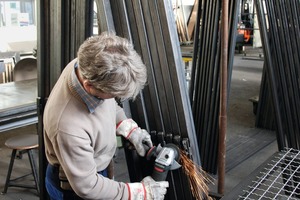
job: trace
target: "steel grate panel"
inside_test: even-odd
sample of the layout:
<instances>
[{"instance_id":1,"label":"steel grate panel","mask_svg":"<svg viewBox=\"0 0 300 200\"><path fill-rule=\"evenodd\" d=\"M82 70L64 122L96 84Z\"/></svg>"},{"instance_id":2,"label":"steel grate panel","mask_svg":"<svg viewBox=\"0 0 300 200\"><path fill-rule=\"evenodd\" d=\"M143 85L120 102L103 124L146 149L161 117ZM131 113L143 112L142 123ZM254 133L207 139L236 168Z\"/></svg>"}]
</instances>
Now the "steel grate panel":
<instances>
[{"instance_id":1,"label":"steel grate panel","mask_svg":"<svg viewBox=\"0 0 300 200\"><path fill-rule=\"evenodd\" d=\"M277 154L270 162L265 165L264 170L261 171L254 181L253 181L248 185L247 189L243 190L243 195L240 195L238 199L249 200L268 199L272 199L284 200L288 199L291 200L295 200L300 199L300 151L290 148L286 148Z\"/></svg>"}]
</instances>

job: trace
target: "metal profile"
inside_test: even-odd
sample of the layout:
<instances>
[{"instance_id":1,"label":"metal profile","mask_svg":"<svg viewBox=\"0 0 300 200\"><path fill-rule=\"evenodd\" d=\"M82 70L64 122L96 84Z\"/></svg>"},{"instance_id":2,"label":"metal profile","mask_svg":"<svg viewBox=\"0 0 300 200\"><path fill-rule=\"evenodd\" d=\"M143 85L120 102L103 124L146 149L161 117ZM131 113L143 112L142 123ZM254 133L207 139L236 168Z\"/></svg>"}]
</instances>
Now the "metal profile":
<instances>
[{"instance_id":1,"label":"metal profile","mask_svg":"<svg viewBox=\"0 0 300 200\"><path fill-rule=\"evenodd\" d=\"M98 20L98 22L100 30L100 32L107 31L115 31L115 29L114 22L111 10L111 5L110 0L95 0L97 7L98 12L97 13L99 22Z\"/></svg>"},{"instance_id":2,"label":"metal profile","mask_svg":"<svg viewBox=\"0 0 300 200\"><path fill-rule=\"evenodd\" d=\"M172 14L172 8L169 1L158 1L158 7L162 24L162 30L164 35L165 47L168 63L173 88L174 88L175 99L175 103L177 107L179 119L180 127L180 134L182 138L189 138L191 146L191 151L193 158L196 163L200 165L200 155L198 151L198 144L196 138L194 126L194 122L190 105L187 88L185 81L184 72L184 66L182 61L182 57L177 34L175 25L174 21L175 21L174 17Z\"/></svg>"}]
</instances>

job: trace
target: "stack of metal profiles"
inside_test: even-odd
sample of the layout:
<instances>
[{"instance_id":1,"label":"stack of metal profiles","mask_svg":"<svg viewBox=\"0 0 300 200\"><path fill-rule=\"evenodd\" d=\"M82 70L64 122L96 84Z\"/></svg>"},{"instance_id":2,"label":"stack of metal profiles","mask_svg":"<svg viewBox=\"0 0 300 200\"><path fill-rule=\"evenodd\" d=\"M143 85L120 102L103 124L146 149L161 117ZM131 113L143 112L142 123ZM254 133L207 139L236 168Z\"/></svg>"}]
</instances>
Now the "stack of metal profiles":
<instances>
[{"instance_id":1,"label":"stack of metal profiles","mask_svg":"<svg viewBox=\"0 0 300 200\"><path fill-rule=\"evenodd\" d=\"M192 69L191 81L189 90L197 137L203 169L210 173L214 174L217 170L218 140L219 131L218 128L218 122L220 105L220 68L221 46L221 40L226 39L220 37L221 0L213 0L211 1L199 1L199 5L195 30L194 49ZM229 27L228 60L228 94L229 92L236 39L237 22L240 4L240 0L232 0L229 4Z\"/></svg>"},{"instance_id":2,"label":"stack of metal profiles","mask_svg":"<svg viewBox=\"0 0 300 200\"><path fill-rule=\"evenodd\" d=\"M6 109L1 110L0 117L0 132L2 132L21 127L28 125L35 124L38 122L37 117L37 108L36 103L27 103L25 104L17 107Z\"/></svg>"},{"instance_id":3,"label":"stack of metal profiles","mask_svg":"<svg viewBox=\"0 0 300 200\"><path fill-rule=\"evenodd\" d=\"M141 127L146 129L151 132L152 139L155 145L159 143L176 143L181 149L186 151L193 160L195 164L200 165L200 159L194 125L185 77L184 65L182 58L171 1L167 0L111 0L109 1L97 1L99 13L102 13L101 22L100 26L102 30L113 30L119 35L130 39L133 43L136 50L141 56L147 67L148 75L148 84L140 94L135 101L123 102L123 105L131 116ZM193 199L186 175L179 169L169 173L167 179L170 185L166 199ZM126 146L125 147L126 160L128 166L130 181L139 181L146 175L150 175L153 169L149 162L138 156L135 151Z\"/></svg>"},{"instance_id":4,"label":"stack of metal profiles","mask_svg":"<svg viewBox=\"0 0 300 200\"><path fill-rule=\"evenodd\" d=\"M300 86L299 82L300 78L300 26L300 2L297 0L284 0L274 1L256 0L257 13L262 39L265 61L265 77L262 81L262 87L258 105L257 116L260 125L265 125L274 119L276 126L277 139L279 150L281 150L285 147L300 149ZM275 120L272 115L266 116L266 110L271 110L264 106L270 106L270 101L272 108L273 112Z\"/></svg>"},{"instance_id":5,"label":"stack of metal profiles","mask_svg":"<svg viewBox=\"0 0 300 200\"><path fill-rule=\"evenodd\" d=\"M240 199L247 200L270 199L288 199L293 200L300 199L300 154L299 150L285 148L284 150L275 154L267 163L263 165L264 169L259 173L257 177L252 177L255 178L244 190L244 193L237 198Z\"/></svg>"}]
</instances>

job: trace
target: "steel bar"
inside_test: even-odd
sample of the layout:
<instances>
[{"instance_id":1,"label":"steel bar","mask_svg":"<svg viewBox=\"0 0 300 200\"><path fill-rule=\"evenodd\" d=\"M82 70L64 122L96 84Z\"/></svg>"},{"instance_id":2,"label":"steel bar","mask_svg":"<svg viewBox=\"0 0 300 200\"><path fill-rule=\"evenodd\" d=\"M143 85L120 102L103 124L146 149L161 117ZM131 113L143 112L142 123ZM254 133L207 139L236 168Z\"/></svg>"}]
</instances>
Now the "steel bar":
<instances>
[{"instance_id":1,"label":"steel bar","mask_svg":"<svg viewBox=\"0 0 300 200\"><path fill-rule=\"evenodd\" d=\"M271 31L272 36L274 36L270 38L273 39L271 52L272 53L276 55L274 59L273 60L273 65L272 67L274 71L275 77L276 80L277 78L277 87L279 91L280 89L279 101L282 102L287 102L282 104L281 108L281 112L284 117L283 120L287 121L287 123L283 123L284 127L286 131L290 132L293 130L290 130L292 121L290 115L285 111L290 110L290 105L287 104L288 100L288 95L287 90L284 90L284 88L287 88L285 74L281 66L285 65L283 59L280 55L285 51L281 51L281 48L276 48L275 44L277 43L280 44L280 37L281 39L280 34L273 34L279 32L283 29L278 29L276 28L282 26L282 24L276 20L276 15L275 11L276 11L272 3L273 2L266 2L266 5L267 11L271 17L269 20L271 25L273 25L269 28L274 28L277 30ZM289 136L286 141L290 144L293 142ZM282 48L284 48L283 44L282 43ZM279 23L281 24L276 24Z\"/></svg>"},{"instance_id":2,"label":"steel bar","mask_svg":"<svg viewBox=\"0 0 300 200\"><path fill-rule=\"evenodd\" d=\"M281 14L283 25L282 29L284 30L285 40L285 44L287 51L288 55L288 59L286 63L287 68L285 68L287 73L287 77L289 81L288 91L290 96L289 100L289 104L291 104L291 112L293 127L293 138L296 142L295 146L290 146L293 148L299 149L300 148L299 143L300 142L299 137L299 127L300 121L299 115L300 111L299 107L300 107L299 101L300 103L299 92L299 88L297 88L298 84L298 78L296 75L296 62L298 55L294 53L297 53L297 47L295 48L294 42L291 35L295 34L294 33L292 27L294 27L292 21L290 21L291 17L289 16L291 12L287 12L286 7L287 3L282 0L280 0L277 4Z\"/></svg>"},{"instance_id":3,"label":"steel bar","mask_svg":"<svg viewBox=\"0 0 300 200\"><path fill-rule=\"evenodd\" d=\"M199 59L199 55L201 55L204 50L202 47L203 41L203 29L204 19L206 15L206 7L207 1L204 1L203 4L198 4L201 9L201 16L196 23L196 28L199 29L199 36L197 35L194 36L195 40L194 43L194 49L192 73L192 78L191 83L192 87L190 92L191 94L191 102L197 101L198 102L199 87L197 87L199 84L199 76L200 78L202 68L198 67L199 66L199 62L201 62L201 59ZM199 121L197 117L196 112L198 109L199 104L194 104L193 102L192 107L195 121L197 122ZM201 20L203 23L199 24ZM195 53L196 52L199 54L195 55ZM198 10L198 13L200 13L200 10ZM200 5L202 5L202 7L200 7Z\"/></svg>"},{"instance_id":4,"label":"steel bar","mask_svg":"<svg viewBox=\"0 0 300 200\"><path fill-rule=\"evenodd\" d=\"M293 48L293 54L295 57L295 66L299 66L300 66L300 43L299 34L300 30L299 23L300 18L297 13L295 3L295 1L289 1L289 3L287 3L288 11L286 12L290 14L290 19L292 22L292 27L291 25L292 33L294 34L291 34L293 39L290 39L294 42L292 42ZM296 67L295 70L296 70L295 74L299 76L299 74L300 70ZM298 10L298 12L299 14L300 10Z\"/></svg>"},{"instance_id":5,"label":"steel bar","mask_svg":"<svg viewBox=\"0 0 300 200\"><path fill-rule=\"evenodd\" d=\"M219 79L220 71L220 56L218 56L213 66L215 70L214 71L214 81L213 88L214 92L212 95L214 98L213 105L212 103L210 112L212 113L211 126L208 133L206 134L210 134L210 139L208 142L207 147L211 157L208 157L208 160L206 160L207 164L209 167L209 172L216 174L217 170L217 165L218 137L218 119L220 108L219 100L220 98L220 77ZM220 55L221 48L221 44L219 41L217 44L217 55ZM220 31L218 34L220 35Z\"/></svg>"},{"instance_id":6,"label":"steel bar","mask_svg":"<svg viewBox=\"0 0 300 200\"><path fill-rule=\"evenodd\" d=\"M213 77L210 78L212 78L214 82L212 90L213 91L213 95L211 95L215 97L213 104L210 105L211 109L210 112L212 113L210 121L211 125L210 129L208 129L207 134L209 134L209 138L210 138L208 142L210 145L206 144L209 154L210 157L208 157L207 163L211 172L215 174L216 174L217 170L217 163L218 139L218 133L219 135L218 129L219 125L218 121L220 108L220 72L221 46L221 42L219 42L223 39L221 37L220 24L218 23L216 27L217 34L216 37L217 41L216 45L217 49L216 54L214 58L213 57L214 61L211 66L214 70ZM221 12L221 1L217 1L217 5L216 10L218 14L216 18L220 20Z\"/></svg>"},{"instance_id":7,"label":"steel bar","mask_svg":"<svg viewBox=\"0 0 300 200\"><path fill-rule=\"evenodd\" d=\"M197 126L197 132L202 132L206 123L204 122L207 115L204 110L209 107L209 105L205 105L204 101L208 103L211 101L206 100L205 94L211 90L211 88L204 87L208 79L210 80L208 76L207 71L211 71L214 69L209 65L207 64L207 60L210 61L211 59L207 55L208 51L205 50L210 46L213 47L211 43L214 41L208 39L209 35L214 35L215 30L214 22L217 18L212 18L214 11L216 3L212 1L205 4L205 12L204 20L201 26L202 36L204 41L201 47L203 53L200 54L198 63L197 67L201 70L199 74L197 85L197 98L194 100L199 103L199 104L194 112L200 115L196 115L197 123L196 128ZM206 160L206 157L210 157L210 152L207 151L207 145L210 135L205 134L201 139L198 138L199 143L201 140L201 148L202 160ZM212 26L212 29L207 28ZM205 161L203 165L206 165ZM204 89L207 88L207 90Z\"/></svg>"},{"instance_id":8,"label":"steel bar","mask_svg":"<svg viewBox=\"0 0 300 200\"><path fill-rule=\"evenodd\" d=\"M193 102L201 102L203 98L201 87L198 86L203 84L203 78L206 74L203 72L206 70L206 66L201 65L204 61L205 56L204 56L207 51L205 51L204 47L208 41L204 38L206 38L208 34L204 31L207 26L206 19L208 18L209 12L209 1L208 3L207 1L203 3L202 18L202 24L200 24L197 20L197 25L202 27L200 29L200 34L199 36L201 40L201 43L199 43L199 47L200 49L196 64L197 68L197 72L195 86L195 97L193 101ZM197 133L201 131L199 128L202 127L202 123L201 119L204 113L203 112L199 112L203 107L202 103L197 104L193 103L192 107L194 111L194 115ZM201 144L200 146L201 150L200 152L204 151L206 146ZM202 138L200 141L198 138L198 142L201 141L201 143L205 142L206 138ZM206 155L207 156L206 154L202 154L202 161ZM196 113L200 113L197 116Z\"/></svg>"},{"instance_id":9,"label":"steel bar","mask_svg":"<svg viewBox=\"0 0 300 200\"><path fill-rule=\"evenodd\" d=\"M202 6L203 2L199 0L198 0L198 4L197 11L195 27L194 33L193 50L192 62L192 66L196 66L197 57L199 49L199 45L201 37L200 33L199 35L200 24L196 22L200 22L201 17L203 14L202 9L203 11ZM190 82L189 89L188 87L190 101L193 102L194 91L195 85L194 86L196 76L191 76L191 80ZM196 74L196 67L192 67L191 74Z\"/></svg>"},{"instance_id":10,"label":"steel bar","mask_svg":"<svg viewBox=\"0 0 300 200\"><path fill-rule=\"evenodd\" d=\"M264 63L263 69L261 83L259 95L259 99L256 112L255 126L259 128L262 128L271 130L275 130L274 115L274 108L273 103L271 99L271 95L268 89L269 88L269 84L266 73L266 68Z\"/></svg>"},{"instance_id":11,"label":"steel bar","mask_svg":"<svg viewBox=\"0 0 300 200\"><path fill-rule=\"evenodd\" d=\"M170 74L173 88L177 88L178 92L174 93L175 103L178 107L179 118L180 134L183 137L188 137L190 141L191 145L191 152L193 156L193 160L196 164L200 165L200 158L196 136L195 132L194 125L193 117L191 113L190 103L189 101L187 87L184 74L184 70L181 52L179 45L179 43L173 41L179 41L174 22L174 17L172 12L172 8L169 1L158 1L158 12L159 12L162 25L162 30L164 37L167 58L169 67L172 67L172 70L170 70Z\"/></svg>"},{"instance_id":12,"label":"steel bar","mask_svg":"<svg viewBox=\"0 0 300 200\"><path fill-rule=\"evenodd\" d=\"M114 23L112 14L111 9L111 5L109 0L95 0L97 7L97 16L99 20L100 18L99 22L100 28L100 32L107 31L115 31Z\"/></svg>"},{"instance_id":13,"label":"steel bar","mask_svg":"<svg viewBox=\"0 0 300 200\"><path fill-rule=\"evenodd\" d=\"M210 67L212 63L216 59L214 58L215 52L211 51L204 51L203 55L201 56L204 58L200 60L203 62L199 65L201 65L201 69L203 69L202 74L201 83L199 83L199 87L201 85L199 88L201 93L199 101L201 106L198 112L200 111L202 114L201 118L204 118L199 125L199 126L203 127L203 130L206 131L206 125L205 121L207 120L206 118L208 115L207 109L209 108L210 100L210 95L204 95L211 93L211 90L209 86L212 81L210 75L214 69ZM203 28L205 31L205 37L203 38L205 41L203 44L204 49L208 49L210 47L214 48L213 43L217 40L215 39L217 38L212 36L216 36L217 30L216 32L217 28L215 25L218 20L218 13L219 13L216 9L216 5L215 1L211 1L208 5L208 11L207 20ZM208 155L205 152L204 155Z\"/></svg>"},{"instance_id":14,"label":"steel bar","mask_svg":"<svg viewBox=\"0 0 300 200\"><path fill-rule=\"evenodd\" d=\"M300 56L300 41L299 37L300 27L299 28L300 22L300 18L298 13L300 12L300 2L298 1L290 1L292 17L294 21L295 34L296 42L297 46L296 44L298 51L297 49L298 54L296 55ZM299 75L299 69L296 71L298 71L297 75Z\"/></svg>"},{"instance_id":15,"label":"steel bar","mask_svg":"<svg viewBox=\"0 0 300 200\"><path fill-rule=\"evenodd\" d=\"M151 130L156 130L165 132L163 122L162 112L161 107L158 96L158 90L157 86L155 82L155 78L153 68L153 64L151 58L149 46L147 39L146 31L145 26L143 19L143 16L140 3L138 0L134 0L133 2L132 0L132 6L135 17L136 25L139 41L139 42L141 46L140 48L142 57L147 67L148 73L149 74L148 79L148 83L149 87L146 88L150 91L149 92L150 96L147 97L151 100L152 107L152 111L155 116L153 117L154 122L150 123L151 124L155 126L153 127L149 126Z\"/></svg>"},{"instance_id":16,"label":"steel bar","mask_svg":"<svg viewBox=\"0 0 300 200\"><path fill-rule=\"evenodd\" d=\"M151 61L152 59L152 66L153 70L152 72L155 78L155 82L157 86L157 93L161 109L162 109L161 113L164 124L164 130L160 130L166 133L170 132L173 133L173 127L176 128L176 125L172 127L172 122L176 123L176 118L171 120L172 116L176 117L176 109L174 106L172 109L172 98L172 91L170 85L166 85L166 81L165 79L167 74L163 75L163 72L160 66L163 64L159 58L158 47L159 47L156 42L156 35L162 31L155 32L152 22L149 6L147 1L141 0L140 2L144 20L145 28L147 35L147 42L149 46L150 56Z\"/></svg>"},{"instance_id":17,"label":"steel bar","mask_svg":"<svg viewBox=\"0 0 300 200\"><path fill-rule=\"evenodd\" d=\"M132 37L128 18L128 14L126 9L125 0L111 0L112 15L118 15L113 17L114 24L115 24L115 28L117 33L122 34L121 36L126 38L132 41ZM116 23L117 21L118 23L117 25Z\"/></svg>"},{"instance_id":18,"label":"steel bar","mask_svg":"<svg viewBox=\"0 0 300 200\"><path fill-rule=\"evenodd\" d=\"M222 5L221 30L222 34L221 47L222 51L221 52L221 89L220 108L219 125L220 129L219 134L219 142L218 163L218 193L222 195L224 194L225 172L226 145L227 118L227 78L228 74L227 70L228 66L228 4L229 4L228 0L223 0Z\"/></svg>"},{"instance_id":19,"label":"steel bar","mask_svg":"<svg viewBox=\"0 0 300 200\"><path fill-rule=\"evenodd\" d=\"M287 40L289 40L289 35L287 31L287 27L285 17L285 12L282 11L283 4L281 6L279 2L274 2L277 16L277 18L280 18L280 26L279 31L280 45L283 50L282 52L283 58L283 62L282 67L278 66L282 71L284 73L281 73L285 85L283 85L283 91L288 94L287 95L286 100L284 104L286 108L285 112L288 117L287 124L289 132L286 135L290 138L290 142L289 146L295 148L297 148L297 141L295 138L295 126L299 126L295 123L295 116L294 116L297 110L296 110L294 101L295 95L293 92L292 75L291 69L293 64L293 59L290 46L290 43L288 44Z\"/></svg>"},{"instance_id":20,"label":"steel bar","mask_svg":"<svg viewBox=\"0 0 300 200\"><path fill-rule=\"evenodd\" d=\"M118 34L123 34L123 31L122 24L121 20L124 19L124 12L122 12L119 8L118 2L114 1L115 0L111 0L106 4L109 4L109 7L105 8L103 8L107 10L105 11L111 14L109 15L112 15L112 19L114 31L115 32ZM127 25L126 20L124 25ZM101 12L103 9L102 10L96 12ZM123 17L118 17L119 15ZM119 35L122 36L123 38L123 35Z\"/></svg>"},{"instance_id":21,"label":"steel bar","mask_svg":"<svg viewBox=\"0 0 300 200\"><path fill-rule=\"evenodd\" d=\"M210 17L212 9L212 5L213 1L205 3L205 14L203 23L201 25L202 31L202 35L201 54L199 54L198 67L199 65L199 75L197 83L197 94L196 99L198 103L195 108L195 112L200 114L196 120L198 123L199 121L198 126L201 127L203 126L203 121L198 119L202 119L205 115L203 111L205 107L205 102L204 104L205 98L204 93L206 88L206 84L205 79L206 81L207 76L206 72L209 67L206 63L208 57L207 53L210 51L204 51L210 46L208 43L208 38L210 34L210 30L209 27L211 26L210 22L211 18Z\"/></svg>"},{"instance_id":22,"label":"steel bar","mask_svg":"<svg viewBox=\"0 0 300 200\"><path fill-rule=\"evenodd\" d=\"M152 116L150 111L149 110L149 106L146 106L146 101L144 96L144 91L141 91L137 99L136 99L133 104L130 100L128 103L129 108L127 108L128 109L130 110L125 113L130 113L130 115L126 115L131 118L133 118L133 116L135 116L135 120L139 125L139 126L143 127L150 132L151 131L149 121L149 117L151 117ZM126 112L126 108L126 107L123 106L124 110L125 109Z\"/></svg>"},{"instance_id":23,"label":"steel bar","mask_svg":"<svg viewBox=\"0 0 300 200\"><path fill-rule=\"evenodd\" d=\"M203 51L200 65L201 67L201 72L200 72L202 75L201 82L199 82L199 88L201 92L200 98L199 101L200 102L199 106L199 110L204 111L207 106L208 105L205 104L210 102L206 102L206 97L204 94L208 91L207 84L209 78L208 74L209 66L209 55L210 51ZM203 36L204 44L203 42L203 47L204 49L208 49L211 44L210 41L210 36L212 35L212 31L215 31L211 29L212 25L214 27L212 24L213 20L213 15L215 12L213 5L213 1L209 1L207 5L207 9L208 11L206 17L206 22L207 23L203 24L203 28L205 31ZM203 122L199 124L202 127L204 125L203 121L200 122ZM203 112L201 118L205 116L205 112Z\"/></svg>"},{"instance_id":24,"label":"steel bar","mask_svg":"<svg viewBox=\"0 0 300 200\"><path fill-rule=\"evenodd\" d=\"M46 102L47 97L50 93L50 82L48 74L50 74L50 60L49 51L47 51L47 47L49 47L50 41L50 14L49 16L50 10L50 1L37 1L37 6L38 10L37 17L38 22L37 25L37 38L39 42L37 44L37 49L40 49L37 52L38 81L38 85L43 85L43 87L38 87L37 107L38 119L39 122L43 122L43 112ZM47 191L45 187L45 183L46 169L48 162L46 158L44 147L43 124L39 123L38 124L39 146L38 148L39 152L38 161L39 159L39 169L40 199L47 199Z\"/></svg>"},{"instance_id":25,"label":"steel bar","mask_svg":"<svg viewBox=\"0 0 300 200\"><path fill-rule=\"evenodd\" d=\"M160 66L163 76L163 80L165 83L167 89L168 87L167 95L168 105L170 108L171 123L173 130L174 137L176 136L180 136L181 138L180 132L179 123L179 119L178 115L180 115L176 107L176 101L174 97L177 89L173 86L172 81L170 75L170 70L172 70L172 68L168 67L168 61L166 56L166 47L164 44L164 37L162 33L161 26L160 17L158 12L157 3L156 1L148 1L150 10L150 14L152 19L153 24L155 33L155 39L157 46L158 54L160 62Z\"/></svg>"},{"instance_id":26,"label":"steel bar","mask_svg":"<svg viewBox=\"0 0 300 200\"><path fill-rule=\"evenodd\" d=\"M196 23L196 27L201 30L199 30L199 35L195 35L197 36L193 37L198 39L194 41L195 45L193 46L198 48L193 50L198 53L196 54L194 53L193 57L192 74L192 80L194 80L194 81L190 83L193 85L193 90L191 90L192 98L192 102L199 101L199 96L201 92L198 86L201 81L201 79L200 79L203 69L204 68L199 67L202 59L199 58L199 55L202 55L203 50L204 52L203 43L205 42L204 37L205 32L203 31L204 29L205 24L205 20L207 13L206 8L208 3L209 2L205 1L202 3L202 7L198 8L202 10L198 10L199 14L201 11L201 16ZM197 111L199 108L200 104L194 104L193 102L192 106L193 114L194 114L194 118L196 122L199 122L199 116L196 115ZM200 21L201 19L202 23L200 25ZM198 43L195 42L198 41Z\"/></svg>"},{"instance_id":27,"label":"steel bar","mask_svg":"<svg viewBox=\"0 0 300 200\"><path fill-rule=\"evenodd\" d=\"M280 143L279 144L279 149L281 149L285 146L284 135L283 127L282 122L282 117L280 111L279 102L279 98L277 92L277 88L275 84L276 83L275 76L273 68L272 69L273 64L271 56L270 47L268 43L268 37L266 21L264 17L265 13L264 12L263 5L262 1L258 0L255 1L255 2L257 10L258 19L259 23L259 27L261 27L260 32L262 40L263 47L266 65L267 67L268 76L270 81L270 86L272 97L274 108L277 125L277 135Z\"/></svg>"},{"instance_id":28,"label":"steel bar","mask_svg":"<svg viewBox=\"0 0 300 200\"><path fill-rule=\"evenodd\" d=\"M236 43L237 31L238 18L240 7L240 1L238 0L234 0L236 1L231 1L229 18L229 37L230 35L229 42L230 42L228 50L229 54L228 59L228 71L231 72L233 67L234 58ZM232 76L229 72L228 79L228 89L227 93L230 94L230 85Z\"/></svg>"},{"instance_id":29,"label":"steel bar","mask_svg":"<svg viewBox=\"0 0 300 200\"><path fill-rule=\"evenodd\" d=\"M219 31L220 3L219 1L215 1L211 11L213 17L214 16L212 25L213 29L211 33L210 33L213 37L210 44L206 49L210 46L211 56L209 57L210 61L208 65L209 69L209 73L205 75L210 78L207 79L208 85L208 89L203 95L206 99L206 104L204 107L204 114L202 117L202 126L201 130L203 133L207 133L205 144L205 150L201 153L206 157L202 158L206 160L212 159L209 157L215 157L216 159L216 154L212 153L215 152L210 148L213 147L213 149L215 145L206 145L216 143L216 138L214 132L212 132L212 128L217 125L214 121L214 118L216 118L215 112L210 112L217 106L218 108L219 102L217 99L213 99L216 93L215 87L217 86L216 82L218 82L219 75L219 64L217 64L219 60L220 51L218 50L219 46ZM207 162L208 168L212 168L211 162Z\"/></svg>"},{"instance_id":30,"label":"steel bar","mask_svg":"<svg viewBox=\"0 0 300 200\"><path fill-rule=\"evenodd\" d=\"M204 45L206 41L204 39L206 36L204 31L203 30L205 26L206 28L206 24L204 20L202 20L203 24L202 22L200 32L199 34L201 35L199 46L199 50L201 50L197 53L202 53L196 56L198 56L196 61L197 71L196 69L197 74L195 79L195 83L194 92L195 90L193 102L199 102L201 98L201 90L199 86L202 82L202 78L201 75L204 75L204 67L200 67L203 60L203 59L198 58L200 57L199 55L202 55L203 51L205 53L203 46ZM198 104L193 103L192 106L193 111L194 115L196 132L199 132L199 127L201 127L200 121L199 118L201 118L201 115L197 115L195 114L200 112L199 111L202 106L200 103ZM202 12L203 14L202 18L205 19L206 19L207 15L208 12L206 12L208 4L207 0L206 2L203 3L203 8ZM200 145L200 148L203 150L205 147L205 145ZM197 21L197 25L200 26L200 25ZM202 155L205 156L205 154Z\"/></svg>"}]
</instances>

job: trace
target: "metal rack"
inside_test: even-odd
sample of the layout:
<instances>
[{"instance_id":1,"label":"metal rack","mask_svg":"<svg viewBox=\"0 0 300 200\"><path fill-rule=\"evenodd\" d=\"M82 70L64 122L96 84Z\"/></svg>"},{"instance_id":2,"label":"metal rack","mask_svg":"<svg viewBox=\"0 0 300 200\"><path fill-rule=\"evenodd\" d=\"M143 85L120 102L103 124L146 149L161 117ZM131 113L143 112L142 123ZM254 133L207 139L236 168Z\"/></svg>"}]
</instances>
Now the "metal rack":
<instances>
[{"instance_id":1,"label":"metal rack","mask_svg":"<svg viewBox=\"0 0 300 200\"><path fill-rule=\"evenodd\" d=\"M240 195L238 199L248 200L269 199L300 199L300 150L290 149L286 148L272 157L272 159L265 164L262 171L257 175L256 179L249 184L246 189L243 189L244 194Z\"/></svg>"}]
</instances>

